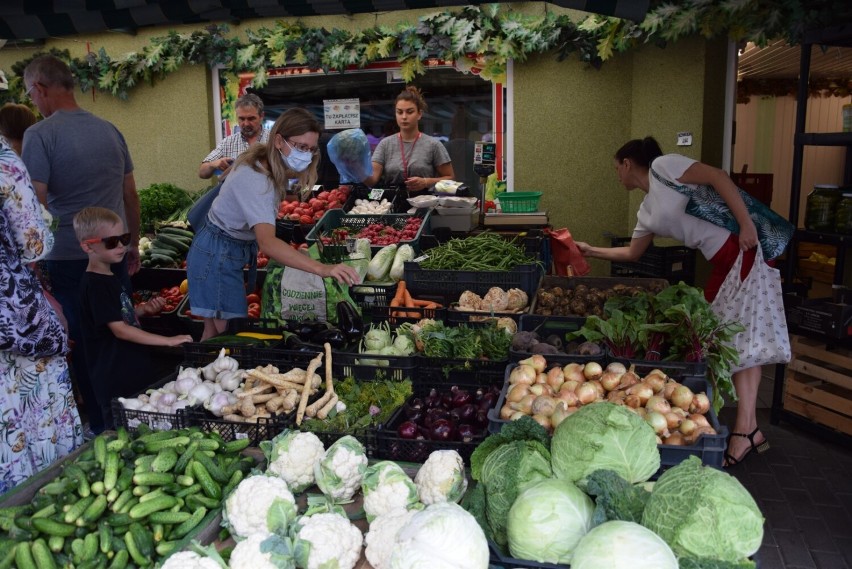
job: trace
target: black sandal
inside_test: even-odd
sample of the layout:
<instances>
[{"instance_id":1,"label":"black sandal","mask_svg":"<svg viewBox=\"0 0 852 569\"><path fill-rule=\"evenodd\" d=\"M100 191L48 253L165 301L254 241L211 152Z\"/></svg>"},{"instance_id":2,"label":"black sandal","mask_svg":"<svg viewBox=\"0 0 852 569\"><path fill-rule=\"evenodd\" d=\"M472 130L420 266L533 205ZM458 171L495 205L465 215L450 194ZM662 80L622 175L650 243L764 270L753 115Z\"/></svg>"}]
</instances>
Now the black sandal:
<instances>
[{"instance_id":1,"label":"black sandal","mask_svg":"<svg viewBox=\"0 0 852 569\"><path fill-rule=\"evenodd\" d=\"M751 433L747 434L733 432L728 436L728 442L732 436L744 437L748 439L750 445L744 453L737 459L727 452L724 453L724 458L726 462L726 467L731 467L741 463L754 449L759 453L767 451L770 447L768 440L764 438L764 441L758 445L755 442L754 437L759 431L759 427L754 429Z\"/></svg>"}]
</instances>

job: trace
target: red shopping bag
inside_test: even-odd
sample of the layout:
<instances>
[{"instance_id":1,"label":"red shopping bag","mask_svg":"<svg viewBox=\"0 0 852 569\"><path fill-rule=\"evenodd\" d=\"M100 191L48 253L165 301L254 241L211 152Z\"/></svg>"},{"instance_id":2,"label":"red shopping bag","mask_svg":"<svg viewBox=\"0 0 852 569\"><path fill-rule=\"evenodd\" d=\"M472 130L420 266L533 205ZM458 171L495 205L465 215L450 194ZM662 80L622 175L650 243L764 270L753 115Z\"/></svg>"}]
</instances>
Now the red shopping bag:
<instances>
[{"instance_id":1,"label":"red shopping bag","mask_svg":"<svg viewBox=\"0 0 852 569\"><path fill-rule=\"evenodd\" d=\"M561 276L582 276L587 274L591 270L584 256L580 251L567 228L552 230L545 230L545 234L549 235L555 273Z\"/></svg>"}]
</instances>

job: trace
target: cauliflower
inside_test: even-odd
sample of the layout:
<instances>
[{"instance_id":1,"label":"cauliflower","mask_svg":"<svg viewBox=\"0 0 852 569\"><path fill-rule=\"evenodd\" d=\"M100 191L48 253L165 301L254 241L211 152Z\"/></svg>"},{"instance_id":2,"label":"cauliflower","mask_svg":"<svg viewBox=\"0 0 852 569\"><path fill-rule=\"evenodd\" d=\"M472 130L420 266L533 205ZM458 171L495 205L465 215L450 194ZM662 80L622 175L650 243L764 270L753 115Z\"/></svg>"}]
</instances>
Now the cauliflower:
<instances>
[{"instance_id":1,"label":"cauliflower","mask_svg":"<svg viewBox=\"0 0 852 569\"><path fill-rule=\"evenodd\" d=\"M465 475L463 458L454 450L437 450L432 452L415 476L415 482L421 502L427 505L448 501L457 502L461 499L467 488L468 483Z\"/></svg>"},{"instance_id":2,"label":"cauliflower","mask_svg":"<svg viewBox=\"0 0 852 569\"><path fill-rule=\"evenodd\" d=\"M419 504L417 488L410 478L399 465L391 461L383 461L372 465L367 468L362 482L363 504L367 519L370 523L379 515L398 509L421 509L423 505Z\"/></svg>"},{"instance_id":3,"label":"cauliflower","mask_svg":"<svg viewBox=\"0 0 852 569\"><path fill-rule=\"evenodd\" d=\"M255 475L244 479L226 499L223 514L223 525L230 528L231 534L238 538L246 538L255 533L266 534L272 533L278 528L285 528L296 516L296 506L294 497L283 479L265 475Z\"/></svg>"},{"instance_id":4,"label":"cauliflower","mask_svg":"<svg viewBox=\"0 0 852 569\"><path fill-rule=\"evenodd\" d=\"M295 494L300 493L315 483L314 470L315 464L323 457L325 450L323 443L314 433L286 430L270 441L261 441L260 447L267 459L267 473L271 473L279 476L285 480L290 490Z\"/></svg>"},{"instance_id":5,"label":"cauliflower","mask_svg":"<svg viewBox=\"0 0 852 569\"><path fill-rule=\"evenodd\" d=\"M342 437L329 447L324 457L314 465L316 484L325 495L337 501L345 501L350 500L360 488L368 461L363 445L350 434Z\"/></svg>"},{"instance_id":6,"label":"cauliflower","mask_svg":"<svg viewBox=\"0 0 852 569\"><path fill-rule=\"evenodd\" d=\"M217 561L203 556L193 551L183 551L175 553L168 557L166 561L162 564L161 569L221 569L221 565Z\"/></svg>"},{"instance_id":7,"label":"cauliflower","mask_svg":"<svg viewBox=\"0 0 852 569\"><path fill-rule=\"evenodd\" d=\"M502 312L507 310L509 302L509 296L504 290L498 287L491 287L482 299L480 309L485 311Z\"/></svg>"},{"instance_id":8,"label":"cauliflower","mask_svg":"<svg viewBox=\"0 0 852 569\"><path fill-rule=\"evenodd\" d=\"M295 548L297 555L297 565L305 569L317 569L329 567L335 567L339 569L352 569L359 560L363 543L363 537L360 530L345 517L335 513L320 513L310 516L301 516L291 530L296 541ZM300 547L299 541L308 542L308 547ZM300 552L308 558L301 557Z\"/></svg>"},{"instance_id":9,"label":"cauliflower","mask_svg":"<svg viewBox=\"0 0 852 569\"><path fill-rule=\"evenodd\" d=\"M249 536L245 539L237 543L230 556L229 565L230 569L277 569L278 565L272 562L272 552L262 553L261 549L263 542L271 536L260 533L256 533Z\"/></svg>"},{"instance_id":10,"label":"cauliflower","mask_svg":"<svg viewBox=\"0 0 852 569\"><path fill-rule=\"evenodd\" d=\"M370 522L369 530L365 537L366 546L365 553L367 559L374 569L389 569L392 549L398 532L411 518L415 514L415 510L398 509L380 515Z\"/></svg>"}]
</instances>

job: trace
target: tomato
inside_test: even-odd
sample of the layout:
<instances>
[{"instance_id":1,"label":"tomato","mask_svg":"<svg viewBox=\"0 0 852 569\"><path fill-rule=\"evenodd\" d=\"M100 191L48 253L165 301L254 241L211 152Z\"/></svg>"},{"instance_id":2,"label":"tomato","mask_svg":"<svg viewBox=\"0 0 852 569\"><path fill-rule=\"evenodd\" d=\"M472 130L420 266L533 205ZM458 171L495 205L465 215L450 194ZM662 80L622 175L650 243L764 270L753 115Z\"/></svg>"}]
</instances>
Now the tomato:
<instances>
[{"instance_id":1,"label":"tomato","mask_svg":"<svg viewBox=\"0 0 852 569\"><path fill-rule=\"evenodd\" d=\"M310 224L314 222L313 218L309 215L302 215L299 220L301 224Z\"/></svg>"},{"instance_id":2,"label":"tomato","mask_svg":"<svg viewBox=\"0 0 852 569\"><path fill-rule=\"evenodd\" d=\"M260 300L260 296L254 293L251 293L246 296L246 300L249 305L249 306L253 304L258 304L259 306Z\"/></svg>"},{"instance_id":3,"label":"tomato","mask_svg":"<svg viewBox=\"0 0 852 569\"><path fill-rule=\"evenodd\" d=\"M257 267L260 268L265 268L268 264L268 258L264 257L259 257L257 260Z\"/></svg>"},{"instance_id":4,"label":"tomato","mask_svg":"<svg viewBox=\"0 0 852 569\"><path fill-rule=\"evenodd\" d=\"M295 213L292 213L287 216L289 220L294 221L299 221L300 219L300 215Z\"/></svg>"},{"instance_id":5,"label":"tomato","mask_svg":"<svg viewBox=\"0 0 852 569\"><path fill-rule=\"evenodd\" d=\"M327 201L330 195L330 191L321 191L317 196L318 199Z\"/></svg>"},{"instance_id":6,"label":"tomato","mask_svg":"<svg viewBox=\"0 0 852 569\"><path fill-rule=\"evenodd\" d=\"M329 201L328 205L328 209L339 209L343 207L343 204L338 200L332 199L334 200Z\"/></svg>"},{"instance_id":7,"label":"tomato","mask_svg":"<svg viewBox=\"0 0 852 569\"><path fill-rule=\"evenodd\" d=\"M313 216L313 221L316 222L320 220L323 216L325 212L323 211L317 211Z\"/></svg>"}]
</instances>

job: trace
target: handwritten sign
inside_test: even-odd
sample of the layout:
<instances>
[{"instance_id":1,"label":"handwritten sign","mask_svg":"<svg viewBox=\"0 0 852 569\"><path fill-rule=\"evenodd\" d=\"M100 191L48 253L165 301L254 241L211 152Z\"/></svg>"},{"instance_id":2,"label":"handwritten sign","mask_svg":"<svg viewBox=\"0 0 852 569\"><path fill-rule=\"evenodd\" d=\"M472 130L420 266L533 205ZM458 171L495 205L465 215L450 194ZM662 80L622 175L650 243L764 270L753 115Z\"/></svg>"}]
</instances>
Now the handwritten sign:
<instances>
[{"instance_id":1,"label":"handwritten sign","mask_svg":"<svg viewBox=\"0 0 852 569\"><path fill-rule=\"evenodd\" d=\"M326 130L360 128L360 101L356 98L350 99L323 100L325 127Z\"/></svg>"}]
</instances>

